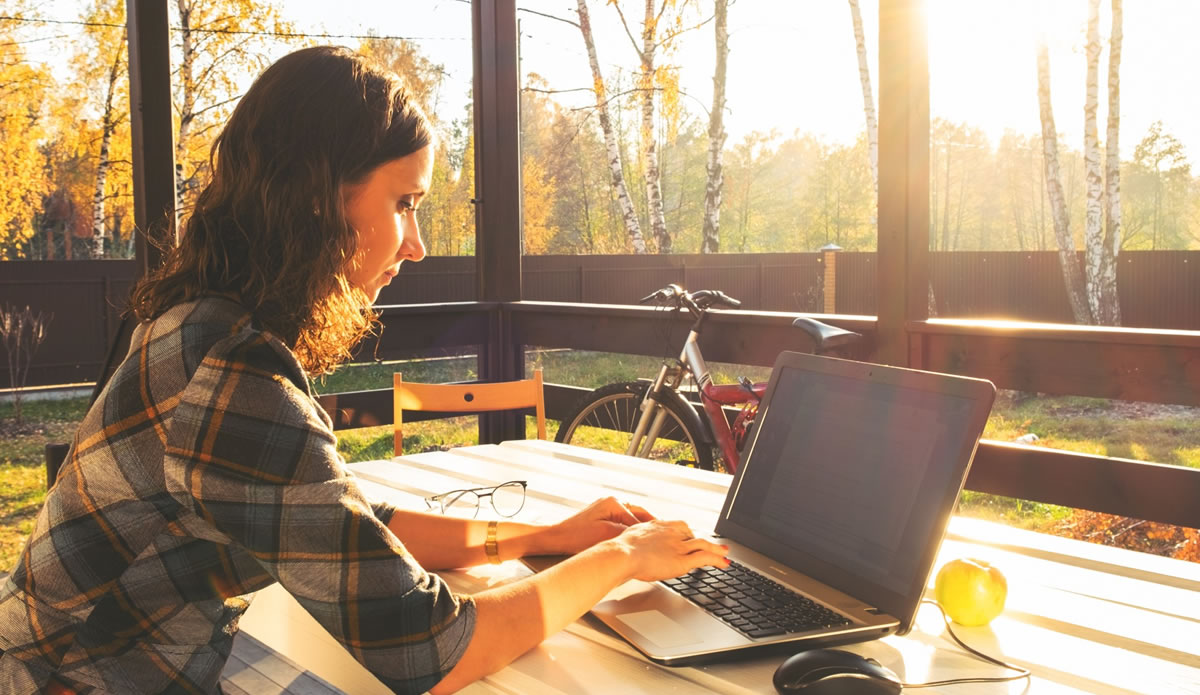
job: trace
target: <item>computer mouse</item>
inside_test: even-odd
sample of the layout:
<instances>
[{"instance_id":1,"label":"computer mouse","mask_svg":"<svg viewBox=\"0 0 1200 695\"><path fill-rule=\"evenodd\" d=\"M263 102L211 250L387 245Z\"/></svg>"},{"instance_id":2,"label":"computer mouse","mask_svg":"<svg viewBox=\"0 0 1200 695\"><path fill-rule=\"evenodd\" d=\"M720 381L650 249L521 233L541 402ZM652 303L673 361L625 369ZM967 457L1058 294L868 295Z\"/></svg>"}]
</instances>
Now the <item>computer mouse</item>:
<instances>
[{"instance_id":1,"label":"computer mouse","mask_svg":"<svg viewBox=\"0 0 1200 695\"><path fill-rule=\"evenodd\" d=\"M814 649L795 654L783 662L775 672L773 682L777 691L784 694L799 693L806 695L894 695L901 692L902 682L896 674L873 659L843 650L833 649Z\"/></svg>"}]
</instances>

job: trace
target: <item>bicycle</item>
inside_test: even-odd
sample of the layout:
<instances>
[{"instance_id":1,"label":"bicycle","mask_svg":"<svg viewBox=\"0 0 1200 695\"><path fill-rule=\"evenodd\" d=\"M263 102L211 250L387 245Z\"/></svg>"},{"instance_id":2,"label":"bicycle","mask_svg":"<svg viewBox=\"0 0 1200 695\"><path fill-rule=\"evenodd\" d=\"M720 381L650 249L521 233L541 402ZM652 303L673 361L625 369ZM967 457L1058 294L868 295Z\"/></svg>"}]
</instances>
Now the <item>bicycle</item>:
<instances>
[{"instance_id":1,"label":"bicycle","mask_svg":"<svg viewBox=\"0 0 1200 695\"><path fill-rule=\"evenodd\" d=\"M718 307L737 309L742 303L718 290L687 291L675 283L639 300L643 304L653 302L676 313L686 307L694 320L676 363L664 362L655 380L622 382L601 386L583 397L562 421L555 441L566 443L584 438L590 447L711 470L715 469L714 445L719 449L726 472L737 473L741 450L752 431L759 403L768 385L764 382L754 383L742 375L736 384L714 384L698 340L711 309ZM801 316L792 322L813 341L814 353L825 354L842 350L861 338L860 334ZM682 394L685 381L693 383L705 416L701 418L692 404ZM722 408L735 405L741 408L730 424Z\"/></svg>"}]
</instances>

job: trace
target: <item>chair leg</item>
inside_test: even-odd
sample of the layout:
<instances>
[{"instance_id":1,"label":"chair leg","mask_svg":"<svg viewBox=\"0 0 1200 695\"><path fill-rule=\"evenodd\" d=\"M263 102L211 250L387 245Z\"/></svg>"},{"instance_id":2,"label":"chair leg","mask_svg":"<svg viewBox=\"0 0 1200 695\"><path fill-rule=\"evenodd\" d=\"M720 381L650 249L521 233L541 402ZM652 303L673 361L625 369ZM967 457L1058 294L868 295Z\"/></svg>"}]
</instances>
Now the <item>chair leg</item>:
<instances>
[{"instance_id":1,"label":"chair leg","mask_svg":"<svg viewBox=\"0 0 1200 695\"><path fill-rule=\"evenodd\" d=\"M44 448L46 464L46 473L47 491L53 486L57 479L58 473L68 454L70 449L70 444L60 443L47 443Z\"/></svg>"}]
</instances>

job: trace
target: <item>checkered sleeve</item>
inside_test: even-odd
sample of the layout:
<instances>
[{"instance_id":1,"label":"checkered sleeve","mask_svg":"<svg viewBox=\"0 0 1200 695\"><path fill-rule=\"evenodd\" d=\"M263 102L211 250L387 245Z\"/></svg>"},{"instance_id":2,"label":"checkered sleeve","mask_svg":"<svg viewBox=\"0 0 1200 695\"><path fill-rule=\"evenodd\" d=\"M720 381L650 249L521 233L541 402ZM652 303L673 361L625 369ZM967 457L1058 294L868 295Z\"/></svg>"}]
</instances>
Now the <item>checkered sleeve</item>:
<instances>
[{"instance_id":1,"label":"checkered sleeve","mask_svg":"<svg viewBox=\"0 0 1200 695\"><path fill-rule=\"evenodd\" d=\"M424 692L441 680L461 657L473 633L476 609L469 597L454 594L440 577L425 572L385 525L391 507L369 503L337 455L334 436L301 386L304 382L292 354L272 337L251 330L215 344L195 373L175 412L165 463L168 487L199 517L231 542L244 548L363 665L397 693Z\"/></svg>"},{"instance_id":2,"label":"checkered sleeve","mask_svg":"<svg viewBox=\"0 0 1200 695\"><path fill-rule=\"evenodd\" d=\"M372 502L370 506L373 514L380 523L387 527L397 508L389 503L383 502Z\"/></svg>"}]
</instances>

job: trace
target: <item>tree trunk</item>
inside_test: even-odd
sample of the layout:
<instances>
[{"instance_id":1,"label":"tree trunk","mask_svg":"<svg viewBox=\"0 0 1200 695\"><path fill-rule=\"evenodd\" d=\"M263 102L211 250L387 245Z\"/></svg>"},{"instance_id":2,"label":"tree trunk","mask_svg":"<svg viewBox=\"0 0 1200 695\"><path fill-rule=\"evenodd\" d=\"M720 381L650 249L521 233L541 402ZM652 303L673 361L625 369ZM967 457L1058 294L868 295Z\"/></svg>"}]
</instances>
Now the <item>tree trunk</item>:
<instances>
[{"instance_id":1,"label":"tree trunk","mask_svg":"<svg viewBox=\"0 0 1200 695\"><path fill-rule=\"evenodd\" d=\"M1118 325L1119 313L1115 283L1115 267L1111 245L1106 242L1103 225L1104 211L1103 199L1104 183L1098 136L1097 112L1098 106L1098 71L1101 46L1099 35L1099 0L1089 0L1086 51L1086 92L1084 112L1084 147L1086 178L1086 207L1084 236L1086 265L1086 287L1089 306L1094 322L1103 325Z\"/></svg>"},{"instance_id":2,"label":"tree trunk","mask_svg":"<svg viewBox=\"0 0 1200 695\"><path fill-rule=\"evenodd\" d=\"M1120 114L1119 71L1123 38L1123 17L1122 0L1111 0L1112 18L1108 72L1108 106L1106 140L1106 213L1104 241L1108 254L1107 272L1101 278L1102 294L1111 304L1110 325L1121 325L1119 297L1117 293L1115 260L1119 253L1122 240L1120 186L1120 167L1119 134Z\"/></svg>"},{"instance_id":3,"label":"tree trunk","mask_svg":"<svg viewBox=\"0 0 1200 695\"><path fill-rule=\"evenodd\" d=\"M176 141L175 161L177 208L183 212L188 180L184 173L184 164L186 157L188 140L192 123L195 117L196 96L194 78L195 49L193 42L190 21L193 0L177 0L179 15L181 39L181 61L179 71L179 85L181 92L180 115L180 123Z\"/></svg>"},{"instance_id":4,"label":"tree trunk","mask_svg":"<svg viewBox=\"0 0 1200 695\"><path fill-rule=\"evenodd\" d=\"M596 98L598 116L604 139L610 174L610 183L618 199L624 225L636 254L646 254L647 250L636 213L627 189L624 177L621 154L609 113L604 80L601 72L591 28L589 12L585 0L576 0L579 17L579 26L585 42L593 79L593 88Z\"/></svg>"},{"instance_id":5,"label":"tree trunk","mask_svg":"<svg viewBox=\"0 0 1200 695\"><path fill-rule=\"evenodd\" d=\"M872 86L860 9L858 0L849 0L857 52L866 123L869 163L876 195L878 198L878 127L873 98Z\"/></svg>"},{"instance_id":6,"label":"tree trunk","mask_svg":"<svg viewBox=\"0 0 1200 695\"><path fill-rule=\"evenodd\" d=\"M944 184L942 194L943 200L943 218L941 228L941 234L942 240L941 251L949 251L949 218L950 196L950 173L951 147L948 141L945 147L945 171Z\"/></svg>"},{"instance_id":7,"label":"tree trunk","mask_svg":"<svg viewBox=\"0 0 1200 695\"><path fill-rule=\"evenodd\" d=\"M656 134L654 128L655 98L655 59L657 26L654 0L645 0L645 14L642 33L641 70L639 77L641 92L641 152L645 179L646 199L650 224L659 254L671 254L671 239L667 232L663 206Z\"/></svg>"},{"instance_id":8,"label":"tree trunk","mask_svg":"<svg viewBox=\"0 0 1200 695\"><path fill-rule=\"evenodd\" d=\"M121 65L121 51L116 51L110 70L102 119L102 133L100 149L98 157L95 188L93 198L92 258L99 259L104 257L107 238L105 206L107 177L111 164L109 159L112 136L115 129L115 117L113 111L113 102ZM123 39L119 45L124 46ZM123 29L122 36L126 35Z\"/></svg>"},{"instance_id":9,"label":"tree trunk","mask_svg":"<svg viewBox=\"0 0 1200 695\"><path fill-rule=\"evenodd\" d=\"M951 250L962 250L961 236L963 212L965 208L965 200L969 177L970 167L962 165L961 169L959 197L955 213L955 227Z\"/></svg>"},{"instance_id":10,"label":"tree trunk","mask_svg":"<svg viewBox=\"0 0 1200 695\"><path fill-rule=\"evenodd\" d=\"M1063 274L1065 287L1076 324L1092 324L1083 282L1069 226L1069 219L1060 176L1057 149L1057 138L1050 98L1050 75L1048 49L1044 42L1038 45L1037 65L1038 93L1042 131L1044 170L1044 176L1054 229L1059 251L1059 259Z\"/></svg>"},{"instance_id":11,"label":"tree trunk","mask_svg":"<svg viewBox=\"0 0 1200 695\"><path fill-rule=\"evenodd\" d=\"M720 216L723 188L722 154L726 136L723 119L725 107L725 90L727 59L729 50L728 41L727 16L728 0L715 0L714 26L716 57L713 81L713 97L710 115L705 205L702 235L701 253L717 253L720 248Z\"/></svg>"}]
</instances>

